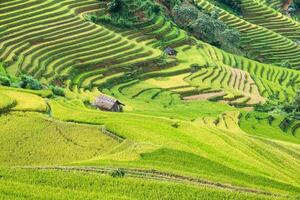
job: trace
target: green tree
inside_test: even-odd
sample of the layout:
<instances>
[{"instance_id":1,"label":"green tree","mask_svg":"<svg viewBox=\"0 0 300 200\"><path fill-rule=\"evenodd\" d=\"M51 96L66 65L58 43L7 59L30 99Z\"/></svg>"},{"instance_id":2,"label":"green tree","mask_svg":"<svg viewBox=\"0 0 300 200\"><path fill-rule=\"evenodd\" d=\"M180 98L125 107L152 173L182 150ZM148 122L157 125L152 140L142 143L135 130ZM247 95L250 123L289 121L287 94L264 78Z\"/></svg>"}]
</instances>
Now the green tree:
<instances>
[{"instance_id":1,"label":"green tree","mask_svg":"<svg viewBox=\"0 0 300 200\"><path fill-rule=\"evenodd\" d=\"M23 75L22 74L21 79L19 86L22 88L30 89L34 90L38 90L42 89L42 86L40 82L32 77L33 76Z\"/></svg>"},{"instance_id":2,"label":"green tree","mask_svg":"<svg viewBox=\"0 0 300 200\"><path fill-rule=\"evenodd\" d=\"M198 17L199 12L197 8L190 6L188 6L176 5L173 10L173 14L176 22L177 23L183 27L186 28L188 28Z\"/></svg>"},{"instance_id":3,"label":"green tree","mask_svg":"<svg viewBox=\"0 0 300 200\"><path fill-rule=\"evenodd\" d=\"M195 37L213 45L235 54L242 54L242 50L240 46L240 35L238 31L229 27L223 22L218 19L219 15L219 10L214 10L210 13L202 12L193 5L184 3L174 7L173 12L173 16L176 23L183 28L191 32Z\"/></svg>"}]
</instances>

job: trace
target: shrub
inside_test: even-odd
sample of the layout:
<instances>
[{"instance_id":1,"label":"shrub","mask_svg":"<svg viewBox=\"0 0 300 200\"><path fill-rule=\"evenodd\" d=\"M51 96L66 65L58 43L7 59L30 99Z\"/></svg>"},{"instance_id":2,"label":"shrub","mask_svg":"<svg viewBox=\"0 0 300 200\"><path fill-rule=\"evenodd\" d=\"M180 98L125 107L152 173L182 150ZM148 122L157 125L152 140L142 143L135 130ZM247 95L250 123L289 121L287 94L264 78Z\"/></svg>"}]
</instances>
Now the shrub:
<instances>
[{"instance_id":1,"label":"shrub","mask_svg":"<svg viewBox=\"0 0 300 200\"><path fill-rule=\"evenodd\" d=\"M65 95L65 91L63 90L64 89L56 86L51 86L51 90L53 93L55 95L64 97Z\"/></svg>"},{"instance_id":2,"label":"shrub","mask_svg":"<svg viewBox=\"0 0 300 200\"><path fill-rule=\"evenodd\" d=\"M174 122L173 124L172 122L172 127L175 128L179 128L180 124L179 126L179 122Z\"/></svg>"},{"instance_id":3,"label":"shrub","mask_svg":"<svg viewBox=\"0 0 300 200\"><path fill-rule=\"evenodd\" d=\"M124 76L125 80L131 80L137 78L143 73L143 69L141 67L133 66L135 65L130 65L123 68L126 70L125 77Z\"/></svg>"},{"instance_id":4,"label":"shrub","mask_svg":"<svg viewBox=\"0 0 300 200\"><path fill-rule=\"evenodd\" d=\"M271 100L274 101L278 101L279 99L279 93L277 92L274 93L269 96L270 101ZM280 83L280 80L279 81Z\"/></svg>"},{"instance_id":5,"label":"shrub","mask_svg":"<svg viewBox=\"0 0 300 200\"><path fill-rule=\"evenodd\" d=\"M32 77L33 76L23 75L21 77L21 82L19 84L20 87L23 88L35 90L39 90L42 89L42 86L40 82Z\"/></svg>"},{"instance_id":6,"label":"shrub","mask_svg":"<svg viewBox=\"0 0 300 200\"><path fill-rule=\"evenodd\" d=\"M119 169L112 171L111 176L115 178L122 177L126 176L125 175L125 172L123 170Z\"/></svg>"},{"instance_id":7,"label":"shrub","mask_svg":"<svg viewBox=\"0 0 300 200\"><path fill-rule=\"evenodd\" d=\"M11 86L11 81L8 77L0 75L0 85L5 86Z\"/></svg>"},{"instance_id":8,"label":"shrub","mask_svg":"<svg viewBox=\"0 0 300 200\"><path fill-rule=\"evenodd\" d=\"M270 115L268 117L268 124L271 125L273 124L271 123L275 120L274 116Z\"/></svg>"},{"instance_id":9,"label":"shrub","mask_svg":"<svg viewBox=\"0 0 300 200\"><path fill-rule=\"evenodd\" d=\"M274 107L269 106L269 104L266 104L262 105L258 104L254 106L254 110L260 112L268 112L274 109L272 108Z\"/></svg>"},{"instance_id":10,"label":"shrub","mask_svg":"<svg viewBox=\"0 0 300 200\"><path fill-rule=\"evenodd\" d=\"M300 91L299 89L296 93L296 94L293 101L291 102L278 103L278 101L269 101L263 105L257 105L255 106L255 110L260 112L279 113L286 116L291 120L293 119L296 120L300 120ZM273 121L270 119L269 119L269 120ZM284 125L285 124L281 125L284 126Z\"/></svg>"},{"instance_id":11,"label":"shrub","mask_svg":"<svg viewBox=\"0 0 300 200\"><path fill-rule=\"evenodd\" d=\"M193 73L197 72L198 71L203 67L199 65L200 64L195 63L190 65L191 71Z\"/></svg>"},{"instance_id":12,"label":"shrub","mask_svg":"<svg viewBox=\"0 0 300 200\"><path fill-rule=\"evenodd\" d=\"M288 118L285 118L279 125L280 129L285 132L288 128L292 122L292 120Z\"/></svg>"}]
</instances>

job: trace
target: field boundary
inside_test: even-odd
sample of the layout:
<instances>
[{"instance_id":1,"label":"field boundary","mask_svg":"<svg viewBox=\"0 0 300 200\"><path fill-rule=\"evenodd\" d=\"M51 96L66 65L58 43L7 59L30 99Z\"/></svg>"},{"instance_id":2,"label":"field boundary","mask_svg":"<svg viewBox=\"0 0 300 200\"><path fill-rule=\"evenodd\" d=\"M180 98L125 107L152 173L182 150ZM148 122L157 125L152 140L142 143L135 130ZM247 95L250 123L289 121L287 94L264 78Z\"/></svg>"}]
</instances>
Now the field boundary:
<instances>
[{"instance_id":1,"label":"field boundary","mask_svg":"<svg viewBox=\"0 0 300 200\"><path fill-rule=\"evenodd\" d=\"M182 183L188 183L193 185L202 186L221 189L234 191L236 192L249 193L263 195L267 196L271 196L275 198L281 198L283 197L288 198L288 196L276 193L259 190L251 188L236 186L229 184L211 181L203 179L196 178L168 173L155 170L138 169L132 168L124 168L102 167L88 167L66 166L39 166L35 167L28 166L24 167L21 167L21 169L25 169L48 170L71 171L76 171L90 173L110 174L116 170L120 170L124 172L126 177L143 178L157 180L162 181Z\"/></svg>"}]
</instances>

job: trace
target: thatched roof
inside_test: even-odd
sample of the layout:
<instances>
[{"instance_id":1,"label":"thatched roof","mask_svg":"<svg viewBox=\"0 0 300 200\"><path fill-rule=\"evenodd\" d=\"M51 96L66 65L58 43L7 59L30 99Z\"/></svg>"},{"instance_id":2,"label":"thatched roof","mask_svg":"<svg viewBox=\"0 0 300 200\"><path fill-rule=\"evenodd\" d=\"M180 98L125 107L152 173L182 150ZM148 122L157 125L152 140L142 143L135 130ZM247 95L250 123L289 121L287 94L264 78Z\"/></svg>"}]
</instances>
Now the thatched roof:
<instances>
[{"instance_id":1,"label":"thatched roof","mask_svg":"<svg viewBox=\"0 0 300 200\"><path fill-rule=\"evenodd\" d=\"M123 104L116 99L103 95L99 95L101 96L98 96L93 104L95 106L99 107L99 108L107 110L111 110L112 109L114 105L118 104L121 105L125 105Z\"/></svg>"},{"instance_id":2,"label":"thatched roof","mask_svg":"<svg viewBox=\"0 0 300 200\"><path fill-rule=\"evenodd\" d=\"M165 48L164 52L168 55L172 56L176 56L178 52L174 49L170 47L166 47L168 48Z\"/></svg>"}]
</instances>

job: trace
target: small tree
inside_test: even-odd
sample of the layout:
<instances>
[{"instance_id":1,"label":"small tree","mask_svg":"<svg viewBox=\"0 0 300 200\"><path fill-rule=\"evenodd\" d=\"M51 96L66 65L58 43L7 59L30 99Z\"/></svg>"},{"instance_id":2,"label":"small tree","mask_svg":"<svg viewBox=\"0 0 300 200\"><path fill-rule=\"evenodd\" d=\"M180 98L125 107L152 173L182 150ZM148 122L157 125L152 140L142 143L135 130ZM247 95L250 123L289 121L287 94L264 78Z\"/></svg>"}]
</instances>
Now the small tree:
<instances>
[{"instance_id":1,"label":"small tree","mask_svg":"<svg viewBox=\"0 0 300 200\"><path fill-rule=\"evenodd\" d=\"M217 34L213 37L215 37L213 44L212 42L213 45L230 52L237 54L241 54L242 52L240 48L240 36L239 32L234 29L233 29L226 27L223 29L224 28L220 26L221 27L214 33Z\"/></svg>"},{"instance_id":2,"label":"small tree","mask_svg":"<svg viewBox=\"0 0 300 200\"><path fill-rule=\"evenodd\" d=\"M112 177L116 178L120 177L118 178L123 177L125 176L125 172L121 169L118 169L114 170L111 174Z\"/></svg>"},{"instance_id":3,"label":"small tree","mask_svg":"<svg viewBox=\"0 0 300 200\"><path fill-rule=\"evenodd\" d=\"M174 128L179 128L180 125L179 122L173 122L171 126Z\"/></svg>"},{"instance_id":4,"label":"small tree","mask_svg":"<svg viewBox=\"0 0 300 200\"><path fill-rule=\"evenodd\" d=\"M198 15L199 11L194 7L190 6L176 5L173 9L173 15L175 20L179 25L185 27L183 28L188 28L192 23L192 22L198 18Z\"/></svg>"},{"instance_id":5,"label":"small tree","mask_svg":"<svg viewBox=\"0 0 300 200\"><path fill-rule=\"evenodd\" d=\"M219 28L222 26L216 21L215 21L207 15L205 14L203 14L197 18L191 26L193 31L197 38L201 39L209 43L217 43L217 39L216 38L218 34L219 36Z\"/></svg>"}]
</instances>

